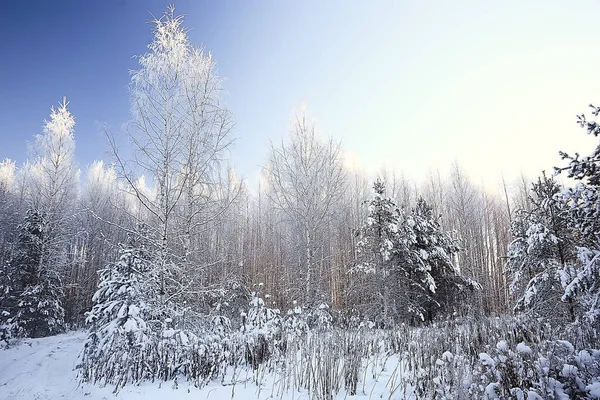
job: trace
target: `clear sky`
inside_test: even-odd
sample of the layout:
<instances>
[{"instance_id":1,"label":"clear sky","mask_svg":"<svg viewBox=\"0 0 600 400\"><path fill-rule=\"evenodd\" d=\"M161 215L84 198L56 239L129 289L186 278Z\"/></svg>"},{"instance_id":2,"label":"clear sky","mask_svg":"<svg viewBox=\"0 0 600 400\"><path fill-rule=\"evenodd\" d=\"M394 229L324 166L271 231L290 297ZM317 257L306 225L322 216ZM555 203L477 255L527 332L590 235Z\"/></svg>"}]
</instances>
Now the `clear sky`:
<instances>
[{"instance_id":1,"label":"clear sky","mask_svg":"<svg viewBox=\"0 0 600 400\"><path fill-rule=\"evenodd\" d=\"M236 144L231 154L232 163L240 173L252 181L266 159L270 139L276 142L288 131L291 113L304 102L323 133L342 140L345 151L368 170L375 170L383 163L419 180L431 169L447 170L455 159L477 180L495 183L502 173L509 178L524 172L532 176L559 163L558 149L590 153L597 142L575 124L575 114L586 111L589 103L600 102L600 52L596 51L600 32L600 1L315 1L263 1L175 1L176 12L186 14L185 25L191 29L190 40L213 51L220 74L227 79L225 102L236 116ZM133 56L144 53L152 35L149 12L159 16L165 9L165 1L72 0L68 1L1 1L3 21L0 28L0 158L9 157L20 163L26 159L27 142L40 132L51 107L67 96L76 121L77 156L83 168L95 159L109 159L99 124L108 124L115 135L122 133L121 125L129 118L128 92L129 70L138 67Z\"/></svg>"}]
</instances>

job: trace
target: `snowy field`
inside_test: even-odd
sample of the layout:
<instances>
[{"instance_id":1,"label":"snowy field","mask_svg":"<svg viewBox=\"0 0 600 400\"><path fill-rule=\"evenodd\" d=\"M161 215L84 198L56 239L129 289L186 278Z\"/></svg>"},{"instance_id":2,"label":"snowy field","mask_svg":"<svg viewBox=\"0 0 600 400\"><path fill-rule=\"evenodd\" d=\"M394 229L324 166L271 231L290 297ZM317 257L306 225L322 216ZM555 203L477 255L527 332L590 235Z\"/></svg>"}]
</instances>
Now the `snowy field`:
<instances>
[{"instance_id":1,"label":"snowy field","mask_svg":"<svg viewBox=\"0 0 600 400\"><path fill-rule=\"evenodd\" d=\"M0 399L7 400L86 399L142 399L146 400L163 399L285 399L303 400L312 398L307 392L282 392L277 378L269 374L259 378L260 385L255 384L256 376L251 370L238 371L235 386L230 381L216 381L201 389L190 387L185 383L180 383L177 389L173 388L173 382L153 383L148 382L138 386L128 385L115 395L112 386L102 387L87 384L79 385L77 381L75 366L85 338L86 332L70 332L68 333L41 339L24 339L20 344L5 350L0 350ZM359 393L354 397L342 391L336 395L334 399L364 399L411 398L406 394L398 391L399 359L395 356L386 359L385 365L374 365L359 386Z\"/></svg>"}]
</instances>

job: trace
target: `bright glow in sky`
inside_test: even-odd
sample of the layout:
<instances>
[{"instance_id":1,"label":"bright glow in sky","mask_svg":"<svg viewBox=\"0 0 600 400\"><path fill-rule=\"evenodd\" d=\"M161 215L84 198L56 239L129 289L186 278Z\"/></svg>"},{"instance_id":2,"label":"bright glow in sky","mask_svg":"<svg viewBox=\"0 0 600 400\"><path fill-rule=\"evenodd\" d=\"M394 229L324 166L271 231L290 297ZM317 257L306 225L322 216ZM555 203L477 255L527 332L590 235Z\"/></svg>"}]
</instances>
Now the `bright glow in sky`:
<instances>
[{"instance_id":1,"label":"bright glow in sky","mask_svg":"<svg viewBox=\"0 0 600 400\"><path fill-rule=\"evenodd\" d=\"M192 42L213 50L221 75L227 78L225 101L236 116L236 145L230 157L238 172L252 180L266 161L269 141L278 142L289 127L290 113L304 102L323 134L341 139L346 152L371 172L385 164L416 180L426 176L431 169L447 170L456 159L475 180L495 184L503 174L509 179L523 173L534 176L561 163L557 150L591 152L597 142L575 124L575 114L586 112L588 103L600 102L599 54L595 44L600 35L598 1L513 1L503 2L471 1L407 2L315 1L296 2L264 1L231 3L178 1L175 10L185 14ZM0 91L4 100L0 110L0 158L10 157L20 162L25 159L25 142L41 131L43 119L48 118L50 107L67 95L76 118L77 155L83 167L98 158L107 158L97 123L108 123L116 135L128 117L128 70L137 66L131 56L143 53L151 35L148 10L157 16L164 10L162 1L144 2L54 2L52 7L13 1L3 13L8 22L1 27Z\"/></svg>"}]
</instances>

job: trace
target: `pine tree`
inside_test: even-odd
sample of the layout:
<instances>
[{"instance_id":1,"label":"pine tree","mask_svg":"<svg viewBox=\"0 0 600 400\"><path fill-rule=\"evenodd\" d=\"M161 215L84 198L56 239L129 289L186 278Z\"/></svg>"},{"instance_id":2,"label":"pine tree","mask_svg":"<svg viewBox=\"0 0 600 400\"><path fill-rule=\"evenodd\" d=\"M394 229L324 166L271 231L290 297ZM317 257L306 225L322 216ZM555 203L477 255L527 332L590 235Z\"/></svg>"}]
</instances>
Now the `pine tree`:
<instances>
[{"instance_id":1,"label":"pine tree","mask_svg":"<svg viewBox=\"0 0 600 400\"><path fill-rule=\"evenodd\" d=\"M250 302L247 314L243 313L241 329L246 343L246 359L255 368L271 356L270 344L272 344L280 334L282 322L280 315L280 310L268 307L265 303L260 292L262 285L258 284L258 291L252 293Z\"/></svg>"},{"instance_id":2,"label":"pine tree","mask_svg":"<svg viewBox=\"0 0 600 400\"><path fill-rule=\"evenodd\" d=\"M6 342L13 337L12 320L13 314L16 313L16 305L17 303L15 294L17 287L15 281L16 276L10 263L8 262L0 267L0 342Z\"/></svg>"},{"instance_id":3,"label":"pine tree","mask_svg":"<svg viewBox=\"0 0 600 400\"><path fill-rule=\"evenodd\" d=\"M434 300L437 288L437 284L432 274L432 266L428 260L428 255L425 250L418 246L428 241L419 230L422 226L422 221L414 213L401 209L398 213L398 224L393 255L393 262L395 274L393 281L395 288L394 295L397 305L402 308L396 310L403 319L410 317L411 322L425 321L428 316L427 308Z\"/></svg>"},{"instance_id":4,"label":"pine tree","mask_svg":"<svg viewBox=\"0 0 600 400\"><path fill-rule=\"evenodd\" d=\"M573 240L567 226L560 204L556 199L556 195L560 193L561 188L554 180L544 174L532 187L529 201L532 206L531 210L518 210L512 223L512 232L514 239L508 247L508 259L507 268L512 275L510 290L517 295L515 311L529 311L539 316L552 317L557 316L556 307L560 302L562 294L559 272L574 260ZM573 308L569 307L571 317L573 317Z\"/></svg>"},{"instance_id":5,"label":"pine tree","mask_svg":"<svg viewBox=\"0 0 600 400\"><path fill-rule=\"evenodd\" d=\"M578 245L577 252L577 261L568 264L558 271L564 290L562 300L575 304L577 311L577 316L582 315L595 322L600 320L600 248L600 145L589 156L580 158L579 154L571 156L564 152L560 153L563 159L569 160L568 166L556 169L557 173L566 171L569 178L579 181L574 187L567 188L555 197L563 210L565 222L575 238ZM600 125L595 121L589 121L583 114L578 117L580 126L584 127L588 133L598 137L600 133ZM600 108L590 105L593 116L598 116Z\"/></svg>"}]
</instances>

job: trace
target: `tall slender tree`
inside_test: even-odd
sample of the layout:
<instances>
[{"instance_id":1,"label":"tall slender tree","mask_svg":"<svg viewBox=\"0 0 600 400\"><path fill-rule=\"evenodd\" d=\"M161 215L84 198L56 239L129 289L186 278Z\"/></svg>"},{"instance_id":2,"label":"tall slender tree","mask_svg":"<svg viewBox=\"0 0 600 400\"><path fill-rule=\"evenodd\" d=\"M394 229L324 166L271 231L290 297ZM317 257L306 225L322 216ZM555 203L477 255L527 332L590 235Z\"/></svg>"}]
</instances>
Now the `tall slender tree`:
<instances>
[{"instance_id":1,"label":"tall slender tree","mask_svg":"<svg viewBox=\"0 0 600 400\"><path fill-rule=\"evenodd\" d=\"M135 153L134 168L118 154L115 142L111 141L120 174L126 182L128 189L148 216L145 221L148 227L149 245L156 248L157 285L166 318L171 318L189 296L197 296L203 289L205 265L215 261L206 259L206 248L194 246L199 242L191 239L208 228L231 202L220 197L220 167L227 148L231 142L230 134L233 124L230 112L220 104L221 82L215 71L215 62L210 53L190 44L182 17L174 15L174 7L170 6L161 18L154 20L154 36L147 53L139 57L140 68L132 72L131 83L131 98L132 120L128 128L128 135ZM138 175L144 175L153 186L153 190L145 190Z\"/></svg>"},{"instance_id":2,"label":"tall slender tree","mask_svg":"<svg viewBox=\"0 0 600 400\"><path fill-rule=\"evenodd\" d=\"M337 202L340 198L346 183L346 175L342 164L341 143L331 140L322 140L304 110L294 116L294 120L288 141L283 141L279 146L271 145L268 165L265 170L270 189L271 198L276 208L284 214L295 230L301 256L297 258L299 262L299 276L304 280L305 292L302 299L306 302L318 301L324 295L319 284L315 252L318 247L317 239L330 221Z\"/></svg>"},{"instance_id":3,"label":"tall slender tree","mask_svg":"<svg viewBox=\"0 0 600 400\"><path fill-rule=\"evenodd\" d=\"M75 161L74 118L67 108L68 103L65 98L57 108L52 107L49 121L45 121L43 134L37 135L32 147L35 160L25 166L21 172L23 195L28 211L20 230L18 239L6 268L11 269L7 274L13 276L10 297L14 300L9 317L17 335L38 337L52 334L64 328L64 310L63 283L71 265L70 248L73 236L72 230L77 200L79 172Z\"/></svg>"}]
</instances>

